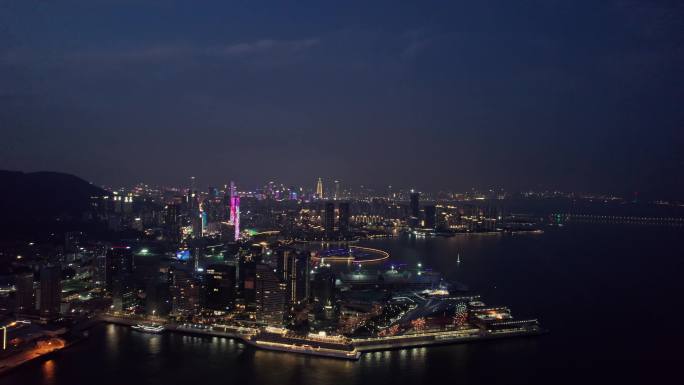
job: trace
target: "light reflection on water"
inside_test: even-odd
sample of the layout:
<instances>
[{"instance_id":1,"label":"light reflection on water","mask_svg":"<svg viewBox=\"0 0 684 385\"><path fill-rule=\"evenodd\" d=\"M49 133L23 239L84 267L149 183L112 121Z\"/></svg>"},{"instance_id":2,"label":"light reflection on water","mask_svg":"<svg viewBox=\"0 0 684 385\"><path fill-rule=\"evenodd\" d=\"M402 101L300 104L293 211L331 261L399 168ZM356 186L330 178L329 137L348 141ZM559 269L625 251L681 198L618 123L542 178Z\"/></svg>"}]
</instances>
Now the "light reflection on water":
<instances>
[{"instance_id":1,"label":"light reflection on water","mask_svg":"<svg viewBox=\"0 0 684 385\"><path fill-rule=\"evenodd\" d=\"M333 384L342 381L352 383L356 381L358 363L353 361L323 357L317 357L305 355L261 350L253 350L253 369L256 374L255 383L272 383L276 379L281 379L284 383L293 382L304 375L314 383Z\"/></svg>"},{"instance_id":2,"label":"light reflection on water","mask_svg":"<svg viewBox=\"0 0 684 385\"><path fill-rule=\"evenodd\" d=\"M55 370L55 362L53 359L49 359L43 363L41 368L42 370L43 383L46 384L53 384L54 382Z\"/></svg>"},{"instance_id":3,"label":"light reflection on water","mask_svg":"<svg viewBox=\"0 0 684 385\"><path fill-rule=\"evenodd\" d=\"M150 354L159 354L161 351L161 338L163 338L159 335L150 335L148 341L148 350Z\"/></svg>"},{"instance_id":4,"label":"light reflection on water","mask_svg":"<svg viewBox=\"0 0 684 385\"><path fill-rule=\"evenodd\" d=\"M109 358L116 358L119 353L119 342L123 327L118 326L113 324L107 324L105 327L106 332L105 335L105 350Z\"/></svg>"}]
</instances>

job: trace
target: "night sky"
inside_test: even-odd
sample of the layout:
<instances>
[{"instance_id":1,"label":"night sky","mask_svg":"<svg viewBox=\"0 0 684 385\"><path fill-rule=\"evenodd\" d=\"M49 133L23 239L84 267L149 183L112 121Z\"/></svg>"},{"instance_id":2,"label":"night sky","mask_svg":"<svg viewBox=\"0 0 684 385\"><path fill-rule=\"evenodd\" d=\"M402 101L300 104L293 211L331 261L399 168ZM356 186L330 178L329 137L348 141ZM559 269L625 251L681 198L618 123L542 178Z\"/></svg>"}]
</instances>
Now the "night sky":
<instances>
[{"instance_id":1,"label":"night sky","mask_svg":"<svg viewBox=\"0 0 684 385\"><path fill-rule=\"evenodd\" d=\"M680 1L412 1L300 1L285 6L282 1L148 1L104 0L60 1L2 0L0 10L0 168L26 171L51 170L73 173L97 184L128 185L142 181L155 184L181 184L194 174L200 186L221 185L234 178L246 189L269 180L313 188L317 177L342 180L342 184L411 187L428 190L503 187L510 189L545 188L627 194L635 191L665 198L684 198L684 4Z\"/></svg>"}]
</instances>

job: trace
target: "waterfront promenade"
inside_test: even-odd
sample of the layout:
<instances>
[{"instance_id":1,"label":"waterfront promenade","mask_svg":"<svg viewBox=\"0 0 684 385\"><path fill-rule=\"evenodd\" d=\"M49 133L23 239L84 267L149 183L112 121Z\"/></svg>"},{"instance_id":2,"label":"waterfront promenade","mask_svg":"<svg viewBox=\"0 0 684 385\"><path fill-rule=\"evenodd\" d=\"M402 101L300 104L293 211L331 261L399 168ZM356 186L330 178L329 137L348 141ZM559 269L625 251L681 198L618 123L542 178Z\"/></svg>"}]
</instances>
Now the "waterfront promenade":
<instances>
[{"instance_id":1,"label":"waterfront promenade","mask_svg":"<svg viewBox=\"0 0 684 385\"><path fill-rule=\"evenodd\" d=\"M402 335L365 338L354 338L350 339L352 346L359 352L390 350L448 344L453 344L494 339L540 335L547 331L537 326L530 328L513 328L508 330L486 331L476 328L466 328L451 330L427 331ZM292 347L292 349L285 349L281 346L277 349L269 349L268 345L255 343L254 336L258 336L260 329L253 328L219 325L206 326L206 325L179 324L165 323L165 329L172 332L208 336L212 336L236 339L248 345L258 348L296 353L303 353L330 357L332 356L321 350L321 354L317 354L316 350L304 351L298 347ZM140 323L141 319L103 314L99 318L104 322L130 326ZM358 359L358 356L341 356L336 358Z\"/></svg>"}]
</instances>

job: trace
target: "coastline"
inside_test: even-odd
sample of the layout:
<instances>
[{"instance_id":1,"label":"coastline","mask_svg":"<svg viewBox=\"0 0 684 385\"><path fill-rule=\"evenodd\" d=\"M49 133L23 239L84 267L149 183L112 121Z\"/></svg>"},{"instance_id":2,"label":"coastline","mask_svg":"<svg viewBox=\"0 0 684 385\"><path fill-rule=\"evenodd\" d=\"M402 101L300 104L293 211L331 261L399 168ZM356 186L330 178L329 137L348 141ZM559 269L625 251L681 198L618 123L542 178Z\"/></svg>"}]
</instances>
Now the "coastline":
<instances>
[{"instance_id":1,"label":"coastline","mask_svg":"<svg viewBox=\"0 0 684 385\"><path fill-rule=\"evenodd\" d=\"M308 348L292 345L278 344L260 340L257 336L258 330L253 328L250 333L241 333L235 329L229 332L226 326L222 332L219 328L202 329L171 324L165 324L166 329L170 332L203 336L211 336L235 339L253 348L297 354L301 354L339 359L358 360L366 352L403 349L440 345L447 345L508 338L532 337L545 334L549 331L538 327L531 329L513 329L509 331L488 332L476 328L453 331L438 331L389 337L357 338L349 339L354 349L352 355L350 352L336 349ZM108 315L100 315L101 322L127 326L138 324L140 320Z\"/></svg>"}]
</instances>

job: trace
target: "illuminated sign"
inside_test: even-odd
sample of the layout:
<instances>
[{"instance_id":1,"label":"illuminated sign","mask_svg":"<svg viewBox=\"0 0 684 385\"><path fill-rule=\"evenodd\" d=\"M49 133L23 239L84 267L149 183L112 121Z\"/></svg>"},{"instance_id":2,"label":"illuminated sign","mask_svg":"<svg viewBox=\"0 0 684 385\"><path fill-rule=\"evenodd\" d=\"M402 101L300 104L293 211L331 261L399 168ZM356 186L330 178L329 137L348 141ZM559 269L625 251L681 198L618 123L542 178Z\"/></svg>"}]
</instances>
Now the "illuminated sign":
<instances>
[{"instance_id":1,"label":"illuminated sign","mask_svg":"<svg viewBox=\"0 0 684 385\"><path fill-rule=\"evenodd\" d=\"M182 261L186 261L190 259L190 251L188 250L179 250L176 254L176 258Z\"/></svg>"}]
</instances>

